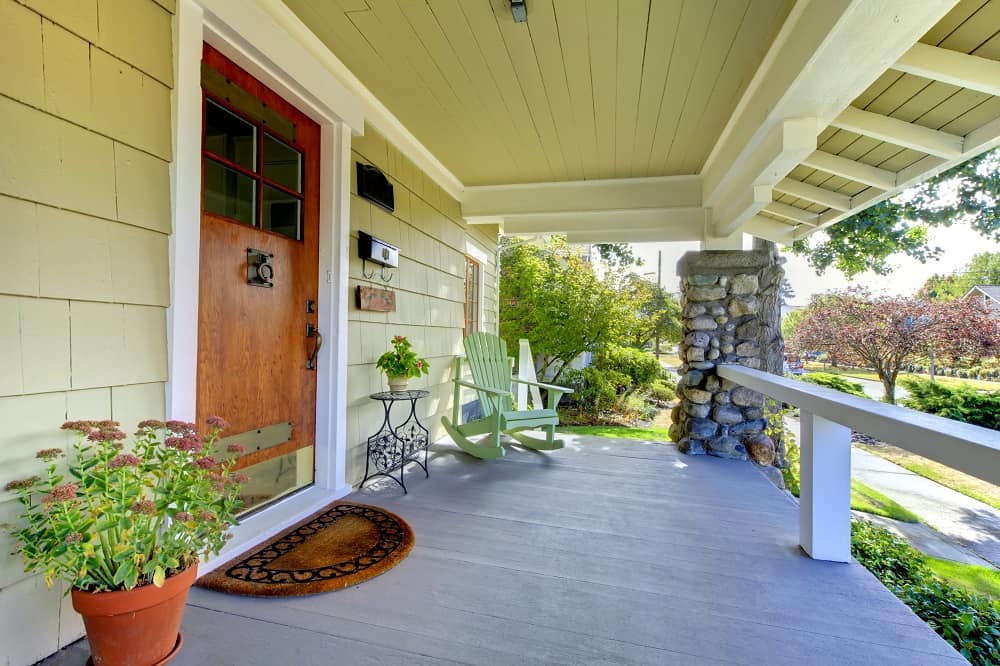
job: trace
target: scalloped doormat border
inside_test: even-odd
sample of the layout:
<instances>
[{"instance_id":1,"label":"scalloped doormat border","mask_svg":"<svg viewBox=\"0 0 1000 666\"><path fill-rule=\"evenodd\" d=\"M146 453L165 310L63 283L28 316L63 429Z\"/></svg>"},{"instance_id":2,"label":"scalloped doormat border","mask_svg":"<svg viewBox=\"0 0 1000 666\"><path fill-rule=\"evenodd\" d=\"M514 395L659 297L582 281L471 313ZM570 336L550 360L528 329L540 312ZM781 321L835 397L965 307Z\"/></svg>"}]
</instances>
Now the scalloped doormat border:
<instances>
[{"instance_id":1,"label":"scalloped doormat border","mask_svg":"<svg viewBox=\"0 0 1000 666\"><path fill-rule=\"evenodd\" d=\"M335 502L266 542L256 546L198 579L196 585L206 589L233 594L272 597L316 594L356 585L387 571L404 559L413 547L414 536L411 528L402 518L386 510L369 505L346 502Z\"/></svg>"}]
</instances>

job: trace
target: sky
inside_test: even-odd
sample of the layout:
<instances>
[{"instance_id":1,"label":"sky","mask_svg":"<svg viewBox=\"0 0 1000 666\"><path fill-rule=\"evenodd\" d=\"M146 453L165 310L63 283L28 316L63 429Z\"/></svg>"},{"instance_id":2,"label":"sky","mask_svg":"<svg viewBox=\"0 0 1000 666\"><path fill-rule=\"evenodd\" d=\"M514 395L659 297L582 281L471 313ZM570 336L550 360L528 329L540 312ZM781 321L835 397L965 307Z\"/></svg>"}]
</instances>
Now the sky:
<instances>
[{"instance_id":1,"label":"sky","mask_svg":"<svg viewBox=\"0 0 1000 666\"><path fill-rule=\"evenodd\" d=\"M943 252L939 260L930 260L925 264L904 256L892 259L893 272L886 276L880 276L870 272L855 276L851 281L834 268L828 269L824 275L817 275L804 258L788 253L782 253L787 259L785 266L786 276L795 292L795 297L790 300L792 305L806 305L813 294L854 285L866 286L874 292L896 295L913 295L931 274L959 272L971 259L974 254L985 252L1000 252L1000 243L986 239L963 223L947 228L931 228L929 232L929 245L942 247ZM679 291L676 267L677 260L687 251L700 249L697 242L685 243L651 243L633 244L634 251L645 263L638 271L645 273L657 271L657 251L663 250L662 284L671 292Z\"/></svg>"}]
</instances>

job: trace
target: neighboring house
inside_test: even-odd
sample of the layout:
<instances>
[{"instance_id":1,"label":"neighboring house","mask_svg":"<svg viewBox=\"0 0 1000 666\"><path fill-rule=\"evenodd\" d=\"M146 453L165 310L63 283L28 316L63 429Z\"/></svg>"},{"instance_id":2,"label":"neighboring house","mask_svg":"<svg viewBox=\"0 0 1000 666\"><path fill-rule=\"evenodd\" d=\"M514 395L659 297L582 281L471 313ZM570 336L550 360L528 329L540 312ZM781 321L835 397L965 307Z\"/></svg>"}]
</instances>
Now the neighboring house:
<instances>
[{"instance_id":1,"label":"neighboring house","mask_svg":"<svg viewBox=\"0 0 1000 666\"><path fill-rule=\"evenodd\" d=\"M128 431L143 417L199 420L216 413L233 423L232 435L291 424L291 436L259 451L254 464L256 511L235 528L230 556L351 491L364 474L365 439L382 423L382 407L368 395L387 387L373 364L394 335L406 335L432 366L419 414L435 439L453 399L453 362L470 330L497 330L498 234L565 233L573 243L699 241L706 250L742 250L744 233L787 245L1000 144L1000 109L994 72L983 64L1000 2L754 0L737 10L712 3L528 2L527 23L516 22L506 1L238 0L0 0L0 242L5 262L0 294L0 483L34 472L36 450L70 445L58 426L67 419L114 418ZM0 664L26 666L81 636L82 626L62 588L24 574L6 533L0 531ZM375 271L357 257L360 231L399 247L399 267ZM358 164L375 166L393 187L393 205L378 205L358 194ZM394 290L396 311L359 310L354 299L359 284ZM0 491L0 523L15 520L20 508L11 493Z\"/></svg>"},{"instance_id":2,"label":"neighboring house","mask_svg":"<svg viewBox=\"0 0 1000 666\"><path fill-rule=\"evenodd\" d=\"M993 319L1000 320L1000 286L996 285L975 285L966 294L962 296L962 300L970 299L977 299L988 311Z\"/></svg>"}]
</instances>

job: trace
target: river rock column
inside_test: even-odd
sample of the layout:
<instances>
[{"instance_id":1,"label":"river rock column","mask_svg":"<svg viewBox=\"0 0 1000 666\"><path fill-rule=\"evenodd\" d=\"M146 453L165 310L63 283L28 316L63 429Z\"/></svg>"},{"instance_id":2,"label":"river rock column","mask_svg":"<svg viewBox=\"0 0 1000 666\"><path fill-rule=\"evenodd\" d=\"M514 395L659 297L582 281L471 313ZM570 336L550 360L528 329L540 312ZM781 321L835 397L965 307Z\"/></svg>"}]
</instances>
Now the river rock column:
<instances>
[{"instance_id":1,"label":"river rock column","mask_svg":"<svg viewBox=\"0 0 1000 666\"><path fill-rule=\"evenodd\" d=\"M780 373L783 349L780 331L780 300L777 296L783 273L780 259L770 248L750 251L712 251L690 252L682 257L677 267L681 282L683 335L679 350L681 363L677 388L679 403L673 410L670 434L682 452L740 459L750 458L763 465L774 465L778 456L774 442L765 433L768 424L763 395L718 377L715 370L717 363L730 363Z\"/></svg>"}]
</instances>

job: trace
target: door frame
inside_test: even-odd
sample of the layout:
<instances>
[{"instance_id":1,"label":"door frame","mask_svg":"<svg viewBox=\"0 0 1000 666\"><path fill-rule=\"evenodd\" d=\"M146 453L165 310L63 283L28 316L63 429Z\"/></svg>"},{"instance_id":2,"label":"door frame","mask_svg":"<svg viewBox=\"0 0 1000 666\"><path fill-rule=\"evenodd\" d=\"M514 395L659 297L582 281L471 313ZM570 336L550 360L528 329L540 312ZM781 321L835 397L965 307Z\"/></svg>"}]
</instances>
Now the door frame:
<instances>
[{"instance_id":1,"label":"door frame","mask_svg":"<svg viewBox=\"0 0 1000 666\"><path fill-rule=\"evenodd\" d=\"M223 552L204 565L208 569L223 562L235 552L262 541L352 490L346 481L346 441L349 220L352 134L363 134L364 120L361 103L317 58L290 35L260 5L242 0L178 0L174 23L175 86L171 94L174 159L170 167L173 230L169 238L171 304L167 312L168 370L165 412L168 418L194 420L197 367L198 307L202 173L201 163L202 121L201 60L203 42L209 44L320 124L320 205L318 323L327 341L318 355L314 485L277 502L250 517L233 530L234 537Z\"/></svg>"}]
</instances>

